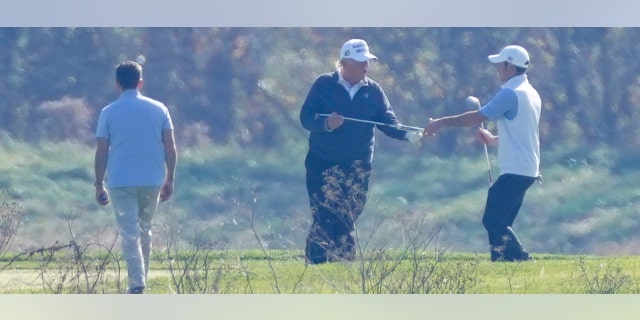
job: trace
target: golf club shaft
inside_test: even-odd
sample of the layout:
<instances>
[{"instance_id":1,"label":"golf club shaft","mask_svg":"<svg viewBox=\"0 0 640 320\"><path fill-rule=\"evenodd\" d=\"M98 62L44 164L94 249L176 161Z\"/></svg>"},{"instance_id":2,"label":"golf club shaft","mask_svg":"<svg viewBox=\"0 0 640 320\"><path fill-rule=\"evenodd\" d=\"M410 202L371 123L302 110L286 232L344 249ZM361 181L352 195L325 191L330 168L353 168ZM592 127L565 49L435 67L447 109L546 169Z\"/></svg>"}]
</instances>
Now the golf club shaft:
<instances>
[{"instance_id":1,"label":"golf club shaft","mask_svg":"<svg viewBox=\"0 0 640 320\"><path fill-rule=\"evenodd\" d=\"M488 152L488 148L486 143L483 143L485 156L487 163L488 169L489 183L491 186L492 182L491 166ZM483 130L484 130L484 126L482 122L481 123L480 125Z\"/></svg>"},{"instance_id":2,"label":"golf club shaft","mask_svg":"<svg viewBox=\"0 0 640 320\"><path fill-rule=\"evenodd\" d=\"M357 122L366 123L390 127L401 130L410 131L418 131L422 132L424 129L422 128L397 124L391 124L373 121L354 118L347 117L343 117L344 120L347 120ZM318 113L315 118L320 117L328 117L331 115L329 114L322 114Z\"/></svg>"}]
</instances>

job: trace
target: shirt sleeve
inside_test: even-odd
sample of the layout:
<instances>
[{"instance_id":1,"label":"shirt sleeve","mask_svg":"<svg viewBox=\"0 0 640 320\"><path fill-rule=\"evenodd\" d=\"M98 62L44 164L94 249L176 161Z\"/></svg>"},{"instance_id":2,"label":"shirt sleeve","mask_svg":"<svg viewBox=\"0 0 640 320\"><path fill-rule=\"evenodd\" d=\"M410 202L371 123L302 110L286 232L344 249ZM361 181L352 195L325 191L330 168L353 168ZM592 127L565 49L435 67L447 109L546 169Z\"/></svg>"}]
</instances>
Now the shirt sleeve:
<instances>
[{"instance_id":1,"label":"shirt sleeve","mask_svg":"<svg viewBox=\"0 0 640 320\"><path fill-rule=\"evenodd\" d=\"M501 117L505 117L509 119L513 119L517 113L517 108L518 104L517 97L514 91L510 89L502 89L496 93L496 94L487 104L480 109L480 112L490 120L495 120Z\"/></svg>"},{"instance_id":2,"label":"shirt sleeve","mask_svg":"<svg viewBox=\"0 0 640 320\"><path fill-rule=\"evenodd\" d=\"M328 131L326 124L326 118L317 116L320 110L320 104L322 87L322 78L320 77L314 82L301 108L300 115L300 121L303 127L311 132L324 132Z\"/></svg>"},{"instance_id":3,"label":"shirt sleeve","mask_svg":"<svg viewBox=\"0 0 640 320\"><path fill-rule=\"evenodd\" d=\"M168 109L164 104L163 106L163 110L165 114L165 117L163 125L163 130L172 130L174 129L170 113Z\"/></svg>"},{"instance_id":4,"label":"shirt sleeve","mask_svg":"<svg viewBox=\"0 0 640 320\"><path fill-rule=\"evenodd\" d=\"M106 108L103 108L100 113L96 129L96 138L104 138L109 139L109 136L108 127L106 123Z\"/></svg>"}]
</instances>

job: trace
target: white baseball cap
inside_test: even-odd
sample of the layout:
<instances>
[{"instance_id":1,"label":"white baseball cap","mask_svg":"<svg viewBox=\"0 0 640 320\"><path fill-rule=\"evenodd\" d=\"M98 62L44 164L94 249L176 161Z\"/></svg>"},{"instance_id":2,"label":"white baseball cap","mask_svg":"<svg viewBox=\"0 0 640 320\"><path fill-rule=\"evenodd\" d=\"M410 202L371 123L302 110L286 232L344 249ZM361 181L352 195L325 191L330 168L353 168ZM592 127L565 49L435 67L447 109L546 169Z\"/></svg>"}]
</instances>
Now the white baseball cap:
<instances>
[{"instance_id":1,"label":"white baseball cap","mask_svg":"<svg viewBox=\"0 0 640 320\"><path fill-rule=\"evenodd\" d=\"M510 45L503 48L499 54L489 55L488 58L492 63L508 62L518 67L527 68L529 64L529 55L527 51L523 47L515 45Z\"/></svg>"},{"instance_id":2,"label":"white baseball cap","mask_svg":"<svg viewBox=\"0 0 640 320\"><path fill-rule=\"evenodd\" d=\"M378 60L377 56L370 53L368 44L364 40L360 39L351 39L343 44L342 49L340 55L340 59L347 58L353 59L362 62L370 60Z\"/></svg>"}]
</instances>

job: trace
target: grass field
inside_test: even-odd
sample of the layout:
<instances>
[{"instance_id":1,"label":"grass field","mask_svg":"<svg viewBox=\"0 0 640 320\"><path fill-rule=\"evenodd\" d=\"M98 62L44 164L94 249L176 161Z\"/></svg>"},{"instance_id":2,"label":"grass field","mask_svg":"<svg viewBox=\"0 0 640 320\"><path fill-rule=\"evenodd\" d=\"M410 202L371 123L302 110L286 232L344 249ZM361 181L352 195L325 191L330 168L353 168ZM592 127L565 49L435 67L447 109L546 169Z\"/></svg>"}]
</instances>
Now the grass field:
<instances>
[{"instance_id":1,"label":"grass field","mask_svg":"<svg viewBox=\"0 0 640 320\"><path fill-rule=\"evenodd\" d=\"M155 251L150 273L147 293L157 294L374 294L640 294L640 257L608 257L553 255L538 255L535 260L520 263L506 262L491 263L487 254L444 253L409 251L389 251L379 250L362 253L356 261L318 265L306 265L300 251L207 251L197 250L174 255ZM0 272L0 293L120 293L126 291L126 267L117 255L83 256L81 262L61 252L52 255L39 255L2 262L3 268Z\"/></svg>"},{"instance_id":2,"label":"grass field","mask_svg":"<svg viewBox=\"0 0 640 320\"><path fill-rule=\"evenodd\" d=\"M154 232L154 251L148 292L155 294L187 293L256 294L541 294L640 293L637 227L640 223L637 217L640 200L637 184L640 173L636 170L618 168L613 162L615 152L605 148L595 149L586 159L564 149L546 155L545 182L532 188L518 218L518 232L537 261L522 263L491 263L486 252L486 235L480 221L486 190L485 163L482 158L454 157L450 158L420 157L417 150L406 150L408 157L397 158L381 153L377 159L378 168L365 213L358 221L359 256L355 262L312 266L305 265L301 251L309 223L308 202L305 195L300 147L285 155L277 152L246 153L230 148L183 150L176 196L159 210ZM91 147L71 143L50 143L34 146L7 140L0 147L10 158L0 166L0 186L10 192L0 202L4 207L3 220L12 229L0 236L0 293L118 293L126 291L126 267L118 253L111 208L99 208L93 201ZM77 242L81 244L56 249L49 244Z\"/></svg>"}]
</instances>

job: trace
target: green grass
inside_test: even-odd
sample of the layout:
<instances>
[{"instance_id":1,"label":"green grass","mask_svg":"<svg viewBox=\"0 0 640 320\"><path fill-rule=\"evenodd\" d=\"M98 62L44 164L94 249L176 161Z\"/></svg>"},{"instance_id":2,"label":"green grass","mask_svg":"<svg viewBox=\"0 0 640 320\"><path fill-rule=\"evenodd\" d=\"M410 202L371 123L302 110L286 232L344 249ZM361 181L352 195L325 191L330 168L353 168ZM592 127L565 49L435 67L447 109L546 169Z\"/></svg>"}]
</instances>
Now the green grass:
<instances>
[{"instance_id":1,"label":"green grass","mask_svg":"<svg viewBox=\"0 0 640 320\"><path fill-rule=\"evenodd\" d=\"M431 294L640 294L640 257L601 257L581 255L537 255L533 261L519 263L507 262L490 262L488 255L389 250L385 251L375 250L366 252L353 262L316 265L305 265L301 252L289 250L272 250L265 253L259 250L219 251L186 251L173 258L174 273L167 267L169 261L163 252L155 252L151 267L148 293L157 294L186 293L263 294L405 294L410 293ZM69 276L74 272L60 273L70 267L63 261L50 262L43 272L42 260L33 255L31 258L14 261L9 269L0 269L0 293L51 293L47 286L61 281L58 277ZM115 282L120 281L120 291L124 287L126 270L120 270L120 278L116 280L114 267L110 265L108 274L111 280L99 282L96 293L117 293ZM190 274L181 280L185 286L178 290L175 278ZM74 293L74 288L86 286L71 286L70 290L62 292ZM0 264L6 266L9 258L5 257ZM100 258L85 256L88 261Z\"/></svg>"},{"instance_id":2,"label":"green grass","mask_svg":"<svg viewBox=\"0 0 640 320\"><path fill-rule=\"evenodd\" d=\"M619 262L620 257L637 254L640 195L637 189L639 173L626 167L627 158L622 151L601 146L585 151L558 148L544 153L543 162L544 185L531 187L514 227L528 250L539 258L535 264L523 264L518 267L490 264L483 254L487 251L486 232L480 223L487 189L486 163L481 152L476 157L452 156L442 158L419 149L398 146L391 149L381 148L377 151L370 195L364 214L358 219L358 232L362 246L369 250L400 250L408 246L406 236L425 239L436 235L438 248L446 248L447 252L466 252L474 259L477 255L478 285L464 288L469 293L525 293L586 292L586 285L570 277L589 276L579 264L607 261L608 269L588 268L613 276L620 264L626 282L635 283L635 260ZM229 263L215 272L231 277L227 283L245 282L242 288L221 287L216 290L268 292L275 290L274 273L284 278L279 292L353 292L406 290L405 276L398 273L386 290L380 283L366 285L365 265L356 263L334 266L312 266L302 277L309 286L295 285L304 265L296 251L303 247L310 220L308 201L304 184L304 144L291 142L286 150L246 149L236 146L216 146L181 150L174 198L161 205L154 226L157 239L170 235L163 231L168 222L180 236L181 252L190 252L193 246L230 250L235 256L214 259ZM112 209L97 206L93 200L92 173L93 147L71 142L27 144L7 139L0 143L0 148L7 160L0 164L0 186L11 192L22 207L24 215L11 249L12 254L75 240L84 243L104 243L113 237L115 226ZM281 257L277 250L269 252L273 260L251 259L246 254L261 245L256 241L255 232L267 248L285 250ZM368 264L373 276L392 265ZM451 270L465 267L461 261L470 257L461 254L462 259L452 265ZM152 288L160 293L171 292L167 284ZM40 262L26 262L11 267L28 270L28 265ZM409 266L397 265L394 270L406 270ZM631 284L619 290L633 292ZM552 256L545 253L572 254L567 256ZM549 278L556 280L554 286L544 281ZM167 282L167 278L160 277L152 281ZM494 180L499 174L494 167ZM257 258L265 256L258 250Z\"/></svg>"}]
</instances>

